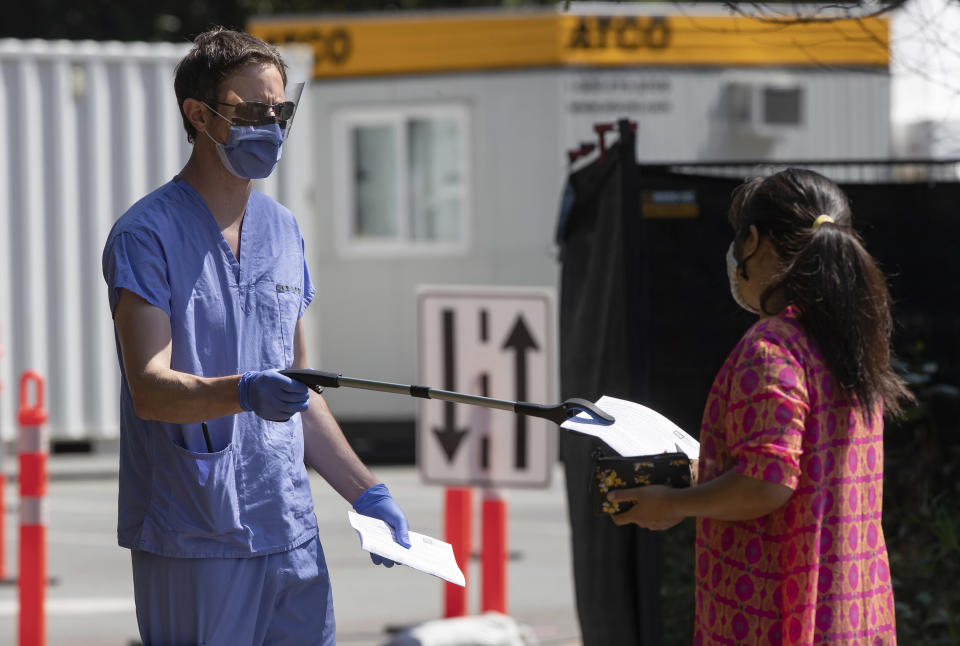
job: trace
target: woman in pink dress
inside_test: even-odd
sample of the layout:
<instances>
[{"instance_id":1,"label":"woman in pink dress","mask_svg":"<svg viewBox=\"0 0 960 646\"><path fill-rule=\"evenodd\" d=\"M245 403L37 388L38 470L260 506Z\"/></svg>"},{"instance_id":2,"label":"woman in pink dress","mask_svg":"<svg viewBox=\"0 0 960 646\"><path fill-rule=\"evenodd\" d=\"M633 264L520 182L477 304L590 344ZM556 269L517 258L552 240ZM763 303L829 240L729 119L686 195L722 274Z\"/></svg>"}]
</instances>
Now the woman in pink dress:
<instances>
[{"instance_id":1,"label":"woman in pink dress","mask_svg":"<svg viewBox=\"0 0 960 646\"><path fill-rule=\"evenodd\" d=\"M681 489L653 486L611 492L609 499L638 503L613 519L618 524L632 523L652 529L667 529L689 516L697 517L695 644L896 644L894 606L888 559L881 524L884 414L898 414L909 392L890 366L891 314L885 278L854 232L847 198L835 183L810 170L788 169L773 175L749 180L736 190L729 214L735 234L726 258L732 295L741 306L759 315L720 369L709 394L700 429L701 451L695 488Z\"/></svg>"}]
</instances>

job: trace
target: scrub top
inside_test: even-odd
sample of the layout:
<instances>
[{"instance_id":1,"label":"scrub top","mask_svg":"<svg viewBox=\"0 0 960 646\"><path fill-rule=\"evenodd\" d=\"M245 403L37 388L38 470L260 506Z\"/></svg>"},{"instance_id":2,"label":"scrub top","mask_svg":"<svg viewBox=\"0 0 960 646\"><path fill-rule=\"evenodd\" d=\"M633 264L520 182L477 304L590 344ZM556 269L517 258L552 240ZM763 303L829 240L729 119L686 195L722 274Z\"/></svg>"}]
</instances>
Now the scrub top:
<instances>
[{"instance_id":1,"label":"scrub top","mask_svg":"<svg viewBox=\"0 0 960 646\"><path fill-rule=\"evenodd\" d=\"M121 288L135 293L170 316L172 339L171 369L206 377L241 374L246 371L290 367L293 360L293 336L296 323L315 294L305 262L303 237L292 213L267 196L252 190L242 226L238 261L201 197L188 183L176 177L134 204L113 226L103 252L102 263L112 313L116 308ZM270 422L250 412L207 420L213 452L207 450L200 423L182 425L141 419L136 415L117 340L121 372L121 441L119 483L118 541L121 546L173 557L247 557L284 551L300 545L318 533L305 465L302 428L299 413L286 422Z\"/></svg>"}]
</instances>

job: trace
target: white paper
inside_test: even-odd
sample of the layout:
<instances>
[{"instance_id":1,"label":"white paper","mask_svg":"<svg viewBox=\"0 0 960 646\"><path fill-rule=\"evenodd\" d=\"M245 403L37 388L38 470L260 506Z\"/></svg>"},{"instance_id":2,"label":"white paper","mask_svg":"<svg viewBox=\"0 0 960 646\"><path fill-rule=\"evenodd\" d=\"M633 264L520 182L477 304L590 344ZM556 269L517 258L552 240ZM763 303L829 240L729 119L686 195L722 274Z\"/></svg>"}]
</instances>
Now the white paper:
<instances>
[{"instance_id":1,"label":"white paper","mask_svg":"<svg viewBox=\"0 0 960 646\"><path fill-rule=\"evenodd\" d=\"M654 410L637 403L604 395L595 403L597 407L613 416L616 420L612 425L598 420L584 412L563 422L561 428L594 436L600 439L621 456L630 457L651 455L667 452L682 452L692 459L698 459L700 448L697 441L664 416Z\"/></svg>"},{"instance_id":2,"label":"white paper","mask_svg":"<svg viewBox=\"0 0 960 646\"><path fill-rule=\"evenodd\" d=\"M406 548L395 542L391 530L382 520L370 517L348 510L348 518L351 525L358 533L363 549L394 561L465 587L465 578L458 566L451 545L441 540L411 531L409 532L410 548Z\"/></svg>"}]
</instances>

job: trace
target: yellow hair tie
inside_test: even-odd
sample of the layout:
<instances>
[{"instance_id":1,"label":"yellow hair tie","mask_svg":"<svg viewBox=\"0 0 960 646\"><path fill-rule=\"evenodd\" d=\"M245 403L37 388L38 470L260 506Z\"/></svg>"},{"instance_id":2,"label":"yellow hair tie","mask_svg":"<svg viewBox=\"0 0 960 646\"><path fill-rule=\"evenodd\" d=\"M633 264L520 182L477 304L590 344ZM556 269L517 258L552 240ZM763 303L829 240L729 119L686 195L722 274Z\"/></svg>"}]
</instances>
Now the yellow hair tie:
<instances>
[{"instance_id":1,"label":"yellow hair tie","mask_svg":"<svg viewBox=\"0 0 960 646\"><path fill-rule=\"evenodd\" d=\"M822 214L817 217L812 226L814 230L818 229L821 224L828 222L832 224L836 222L831 216L826 214Z\"/></svg>"}]
</instances>

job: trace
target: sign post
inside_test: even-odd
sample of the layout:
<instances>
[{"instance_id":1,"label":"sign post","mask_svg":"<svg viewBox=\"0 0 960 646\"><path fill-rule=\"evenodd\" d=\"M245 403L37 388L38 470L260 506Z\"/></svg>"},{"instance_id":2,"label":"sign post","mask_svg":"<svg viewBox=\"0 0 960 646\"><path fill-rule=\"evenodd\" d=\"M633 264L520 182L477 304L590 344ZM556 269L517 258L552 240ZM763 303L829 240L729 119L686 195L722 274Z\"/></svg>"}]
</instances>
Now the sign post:
<instances>
[{"instance_id":1,"label":"sign post","mask_svg":"<svg viewBox=\"0 0 960 646\"><path fill-rule=\"evenodd\" d=\"M508 508L507 501L497 489L488 488L484 491L481 514L482 518L482 550L481 563L482 575L481 612L493 611L507 614L507 573L508 547L507 516Z\"/></svg>"},{"instance_id":2,"label":"sign post","mask_svg":"<svg viewBox=\"0 0 960 646\"><path fill-rule=\"evenodd\" d=\"M445 541L451 545L459 569L467 576L472 547L472 489L468 487L447 487L445 493ZM444 618L468 615L468 601L467 588L448 582L444 582Z\"/></svg>"},{"instance_id":3,"label":"sign post","mask_svg":"<svg viewBox=\"0 0 960 646\"><path fill-rule=\"evenodd\" d=\"M465 562L460 566L469 580L465 556L469 556L472 501L470 486L482 487L482 611L495 610L506 614L507 507L502 488L548 486L557 451L557 431L553 422L488 408L457 405L453 402L421 400L416 438L418 468L425 483L446 485L446 539ZM519 401L552 401L555 397L555 300L553 290L545 288L453 286L423 286L417 291L420 347L420 384L438 384L445 390ZM445 596L445 617L458 616L467 612L467 589L448 590Z\"/></svg>"}]
</instances>

